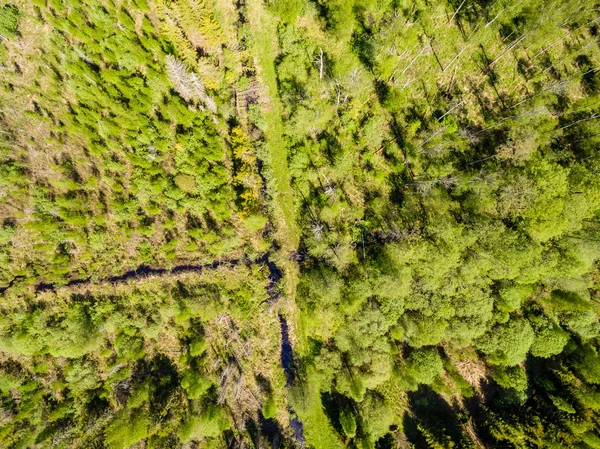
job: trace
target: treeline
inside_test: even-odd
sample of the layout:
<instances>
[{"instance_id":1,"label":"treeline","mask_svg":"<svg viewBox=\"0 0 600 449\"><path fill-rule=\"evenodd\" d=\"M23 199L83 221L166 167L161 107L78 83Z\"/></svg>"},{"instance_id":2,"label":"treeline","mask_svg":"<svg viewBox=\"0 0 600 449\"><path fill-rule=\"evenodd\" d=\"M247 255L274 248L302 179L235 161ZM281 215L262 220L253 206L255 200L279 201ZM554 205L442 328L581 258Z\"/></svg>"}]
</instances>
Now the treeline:
<instances>
[{"instance_id":1,"label":"treeline","mask_svg":"<svg viewBox=\"0 0 600 449\"><path fill-rule=\"evenodd\" d=\"M314 447L482 447L594 447L598 444L596 404L598 354L597 278L598 238L598 71L597 4L593 2L406 2L362 1L271 2L271 12L279 21L278 34L281 51L277 66L291 168L304 232L301 246L308 255L295 299L302 312L296 326L305 340L297 361L299 372L292 403L304 424L307 441Z\"/></svg>"}]
</instances>

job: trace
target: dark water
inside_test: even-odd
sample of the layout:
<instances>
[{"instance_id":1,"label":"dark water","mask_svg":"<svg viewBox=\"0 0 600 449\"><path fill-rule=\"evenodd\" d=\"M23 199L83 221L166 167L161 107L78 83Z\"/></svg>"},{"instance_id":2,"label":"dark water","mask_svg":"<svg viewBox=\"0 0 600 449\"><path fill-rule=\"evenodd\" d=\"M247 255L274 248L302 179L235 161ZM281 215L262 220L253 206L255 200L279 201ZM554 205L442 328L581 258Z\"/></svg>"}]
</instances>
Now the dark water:
<instances>
[{"instance_id":1,"label":"dark water","mask_svg":"<svg viewBox=\"0 0 600 449\"><path fill-rule=\"evenodd\" d=\"M267 252L255 260L247 259L232 259L220 261L216 261L206 264L189 264L179 265L169 269L160 267L156 268L145 265L142 265L133 270L128 271L120 275L100 279L92 280L90 277L82 279L73 279L64 284L59 285L50 283L40 283L36 285L36 292L48 291L54 290L59 286L72 286L83 285L94 282L122 283L133 279L170 274L174 274L192 272L200 272L218 268L222 266L228 266L233 267L243 263L248 266L266 264L269 270L269 290L270 300L276 300L279 295L278 291L274 286L282 278L282 273L274 263L269 260L270 252ZM4 293L7 289L13 286L14 282L24 277L22 276L17 276L10 282L8 286L0 288L0 294Z\"/></svg>"},{"instance_id":2,"label":"dark water","mask_svg":"<svg viewBox=\"0 0 600 449\"><path fill-rule=\"evenodd\" d=\"M64 286L75 286L95 282L123 283L129 280L151 276L192 272L200 272L218 268L222 266L228 266L233 267L243 263L248 266L266 264L269 270L269 285L268 289L270 302L276 301L280 295L276 285L282 277L282 273L275 263L269 260L270 252L267 252L255 260L245 259L232 259L221 261L216 261L206 264L187 264L176 266L170 269L162 268L154 268L146 265L142 265L135 269L126 272L120 275L110 277L93 281L89 277L84 279L75 279L67 282ZM57 285L49 283L41 283L36 286L36 292L55 290ZM0 289L0 294L9 289L17 278L15 278L8 286Z\"/></svg>"},{"instance_id":3,"label":"dark water","mask_svg":"<svg viewBox=\"0 0 600 449\"><path fill-rule=\"evenodd\" d=\"M144 265L142 265L134 270L131 270L120 275L109 277L95 282L121 283L132 279L141 278L156 275L175 274L189 272L201 272L208 269L215 269L221 266L237 266L240 262L239 258L223 262L213 262L209 264L199 265L189 264L176 266L170 269L162 268L154 268ZM36 292L53 290L57 287L53 284L41 283L36 286ZM87 283L91 283L91 278L85 279L77 279L69 281L65 286L71 286L82 285Z\"/></svg>"},{"instance_id":4,"label":"dark water","mask_svg":"<svg viewBox=\"0 0 600 449\"><path fill-rule=\"evenodd\" d=\"M303 432L303 424L295 417L293 417L290 421L290 425L294 432L294 436L301 448L305 448L305 440Z\"/></svg>"},{"instance_id":5,"label":"dark water","mask_svg":"<svg viewBox=\"0 0 600 449\"><path fill-rule=\"evenodd\" d=\"M286 377L286 382L288 387L294 379L293 354L293 349L290 342L289 337L289 330L287 322L283 315L279 314L280 323L282 340L281 341L281 363L285 373Z\"/></svg>"},{"instance_id":6,"label":"dark water","mask_svg":"<svg viewBox=\"0 0 600 449\"><path fill-rule=\"evenodd\" d=\"M281 362L286 378L286 387L290 387L295 378L295 367L294 363L293 350L289 337L289 329L287 321L282 314L279 314L280 325L281 329ZM290 426L294 433L294 437L300 448L305 448L305 440L303 430L303 425L295 415L294 411L290 408L289 410L292 416L290 422Z\"/></svg>"}]
</instances>

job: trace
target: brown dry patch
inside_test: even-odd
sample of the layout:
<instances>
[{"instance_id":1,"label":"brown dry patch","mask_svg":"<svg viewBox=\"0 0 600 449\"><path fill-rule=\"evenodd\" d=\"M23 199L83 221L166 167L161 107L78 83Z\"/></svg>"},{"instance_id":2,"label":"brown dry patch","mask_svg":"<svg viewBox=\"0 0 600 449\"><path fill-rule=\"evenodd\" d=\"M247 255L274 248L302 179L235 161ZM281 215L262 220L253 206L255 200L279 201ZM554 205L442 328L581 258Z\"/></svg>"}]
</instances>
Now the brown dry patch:
<instances>
[{"instance_id":1,"label":"brown dry patch","mask_svg":"<svg viewBox=\"0 0 600 449\"><path fill-rule=\"evenodd\" d=\"M157 351L167 356L172 360L177 360L180 356L182 352L181 345L177 333L169 332L167 328L161 332L158 339Z\"/></svg>"},{"instance_id":2,"label":"brown dry patch","mask_svg":"<svg viewBox=\"0 0 600 449\"><path fill-rule=\"evenodd\" d=\"M462 412L468 415L469 413L465 403L464 398L454 382L448 374L444 371L441 376L443 381L451 390L453 394L441 394L441 396L448 405L452 408L457 408ZM459 372L474 388L480 395L480 389L479 385L481 378L485 376L485 373L479 378L479 367L474 367L470 362L478 363L473 360L466 360L454 363ZM472 441L476 448L483 449L486 447L480 439L476 432L471 419L461 424L462 430ZM458 368L457 365L461 365L462 369Z\"/></svg>"},{"instance_id":3,"label":"brown dry patch","mask_svg":"<svg viewBox=\"0 0 600 449\"><path fill-rule=\"evenodd\" d=\"M484 363L480 360L468 359L458 361L454 362L454 365L462 377L471 384L478 394L481 394L481 380L487 376L487 369Z\"/></svg>"},{"instance_id":4,"label":"brown dry patch","mask_svg":"<svg viewBox=\"0 0 600 449\"><path fill-rule=\"evenodd\" d=\"M205 330L207 341L211 342L210 358L209 365L212 372L219 373L219 402L228 404L235 422L240 427L248 414L253 417L261 406L261 393L255 379L256 374L252 370L248 363L253 357L254 348L251 342L241 334L241 329L231 316L226 313L206 325Z\"/></svg>"}]
</instances>

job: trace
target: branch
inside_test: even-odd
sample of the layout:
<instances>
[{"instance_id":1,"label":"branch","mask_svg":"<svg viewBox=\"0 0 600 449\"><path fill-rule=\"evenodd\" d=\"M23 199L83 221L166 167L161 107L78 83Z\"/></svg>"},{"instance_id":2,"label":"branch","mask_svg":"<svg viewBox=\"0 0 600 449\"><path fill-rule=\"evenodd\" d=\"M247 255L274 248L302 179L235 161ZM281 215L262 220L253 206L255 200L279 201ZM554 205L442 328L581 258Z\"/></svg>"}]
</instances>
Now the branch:
<instances>
[{"instance_id":1,"label":"branch","mask_svg":"<svg viewBox=\"0 0 600 449\"><path fill-rule=\"evenodd\" d=\"M448 24L449 23L453 20L460 10L466 1L467 0L463 0L463 1L458 8L454 13L452 17L448 20Z\"/></svg>"}]
</instances>

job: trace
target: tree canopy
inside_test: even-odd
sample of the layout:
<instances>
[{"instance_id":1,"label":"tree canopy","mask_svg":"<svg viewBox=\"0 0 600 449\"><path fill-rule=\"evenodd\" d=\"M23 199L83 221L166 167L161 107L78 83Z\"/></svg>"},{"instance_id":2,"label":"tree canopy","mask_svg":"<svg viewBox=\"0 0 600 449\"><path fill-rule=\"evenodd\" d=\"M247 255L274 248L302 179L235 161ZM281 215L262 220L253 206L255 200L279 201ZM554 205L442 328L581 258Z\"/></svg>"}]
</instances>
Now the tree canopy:
<instances>
[{"instance_id":1,"label":"tree canopy","mask_svg":"<svg viewBox=\"0 0 600 449\"><path fill-rule=\"evenodd\" d=\"M598 1L524 0L6 0L0 3L0 442L2 448L311 448L600 448L600 151L600 47Z\"/></svg>"}]
</instances>

